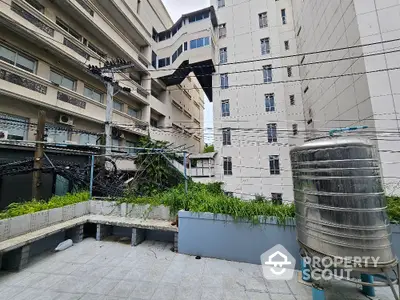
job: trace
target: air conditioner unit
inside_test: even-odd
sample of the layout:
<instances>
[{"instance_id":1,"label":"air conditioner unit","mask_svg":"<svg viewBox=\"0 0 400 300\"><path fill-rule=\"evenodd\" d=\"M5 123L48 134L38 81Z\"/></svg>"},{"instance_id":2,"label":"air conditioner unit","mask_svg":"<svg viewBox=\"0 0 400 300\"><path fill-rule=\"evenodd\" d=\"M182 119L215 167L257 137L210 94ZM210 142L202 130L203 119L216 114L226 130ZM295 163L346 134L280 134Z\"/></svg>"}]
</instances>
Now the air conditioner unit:
<instances>
[{"instance_id":1,"label":"air conditioner unit","mask_svg":"<svg viewBox=\"0 0 400 300\"><path fill-rule=\"evenodd\" d=\"M63 115L62 113L59 117L58 123L72 126L73 124L73 118L67 115Z\"/></svg>"},{"instance_id":2,"label":"air conditioner unit","mask_svg":"<svg viewBox=\"0 0 400 300\"><path fill-rule=\"evenodd\" d=\"M8 131L4 131L0 130L0 140L7 140L8 138Z\"/></svg>"}]
</instances>

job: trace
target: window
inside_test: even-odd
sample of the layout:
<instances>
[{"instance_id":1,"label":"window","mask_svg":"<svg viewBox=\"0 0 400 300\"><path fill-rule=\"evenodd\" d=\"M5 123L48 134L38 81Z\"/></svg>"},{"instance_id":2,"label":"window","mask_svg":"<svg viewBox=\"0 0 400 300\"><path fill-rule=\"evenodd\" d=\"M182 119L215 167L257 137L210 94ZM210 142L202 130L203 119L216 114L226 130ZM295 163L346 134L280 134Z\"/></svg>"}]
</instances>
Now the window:
<instances>
[{"instance_id":1,"label":"window","mask_svg":"<svg viewBox=\"0 0 400 300\"><path fill-rule=\"evenodd\" d=\"M272 203L275 205L282 205L282 194L280 193L271 193Z\"/></svg>"},{"instance_id":2,"label":"window","mask_svg":"<svg viewBox=\"0 0 400 300\"><path fill-rule=\"evenodd\" d=\"M281 12L282 24L285 24L283 25L287 24L286 10L285 9L281 9Z\"/></svg>"},{"instance_id":3,"label":"window","mask_svg":"<svg viewBox=\"0 0 400 300\"><path fill-rule=\"evenodd\" d=\"M173 53L172 58L172 63L175 62L175 61L180 55L183 51L182 45Z\"/></svg>"},{"instance_id":4,"label":"window","mask_svg":"<svg viewBox=\"0 0 400 300\"><path fill-rule=\"evenodd\" d=\"M0 113L0 129L3 131L7 131L8 133L8 139L13 140L26 140L27 138L29 127L29 120L25 118L17 116L10 115L2 113Z\"/></svg>"},{"instance_id":5,"label":"window","mask_svg":"<svg viewBox=\"0 0 400 300\"><path fill-rule=\"evenodd\" d=\"M225 0L218 0L218 8L224 7L225 5Z\"/></svg>"},{"instance_id":6,"label":"window","mask_svg":"<svg viewBox=\"0 0 400 300\"><path fill-rule=\"evenodd\" d=\"M226 24L220 24L219 27L219 38L223 38L226 37L227 33L226 26Z\"/></svg>"},{"instance_id":7,"label":"window","mask_svg":"<svg viewBox=\"0 0 400 300\"><path fill-rule=\"evenodd\" d=\"M208 37L204 37L202 38L201 38L193 40L190 41L190 48L193 49L202 47L207 46L210 44L210 38Z\"/></svg>"},{"instance_id":8,"label":"window","mask_svg":"<svg viewBox=\"0 0 400 300\"><path fill-rule=\"evenodd\" d=\"M153 127L158 127L158 121L155 119L151 118L150 121L150 125Z\"/></svg>"},{"instance_id":9,"label":"window","mask_svg":"<svg viewBox=\"0 0 400 300\"><path fill-rule=\"evenodd\" d=\"M50 70L50 81L55 84L71 90L75 90L76 80L73 79L63 74L57 72L53 70Z\"/></svg>"},{"instance_id":10,"label":"window","mask_svg":"<svg viewBox=\"0 0 400 300\"><path fill-rule=\"evenodd\" d=\"M226 48L221 48L220 51L220 63L223 64L221 63L226 63L227 61L227 48L225 47Z\"/></svg>"},{"instance_id":11,"label":"window","mask_svg":"<svg viewBox=\"0 0 400 300\"><path fill-rule=\"evenodd\" d=\"M273 93L271 94L266 94L265 97L265 106L266 112L271 112L275 111L275 106L274 95Z\"/></svg>"},{"instance_id":12,"label":"window","mask_svg":"<svg viewBox=\"0 0 400 300\"><path fill-rule=\"evenodd\" d=\"M189 23L198 22L196 21L201 21L201 20L209 18L209 13L208 11L206 12L198 13L194 15L189 16ZM173 36L176 32L174 33L173 31ZM178 31L180 29L179 27Z\"/></svg>"},{"instance_id":13,"label":"window","mask_svg":"<svg viewBox=\"0 0 400 300\"><path fill-rule=\"evenodd\" d=\"M6 47L0 44L0 60L2 60L15 66L23 69L29 72L34 73L36 72L37 61L26 56L13 49Z\"/></svg>"},{"instance_id":14,"label":"window","mask_svg":"<svg viewBox=\"0 0 400 300\"><path fill-rule=\"evenodd\" d=\"M265 39L261 39L261 55L265 55L270 53L270 42L269 38L263 38Z\"/></svg>"},{"instance_id":15,"label":"window","mask_svg":"<svg viewBox=\"0 0 400 300\"><path fill-rule=\"evenodd\" d=\"M224 146L228 145L231 145L231 129L229 128L223 128L222 132L223 136L223 144Z\"/></svg>"},{"instance_id":16,"label":"window","mask_svg":"<svg viewBox=\"0 0 400 300\"><path fill-rule=\"evenodd\" d=\"M139 110L129 107L128 108L128 114L133 117L140 119L141 118L141 114Z\"/></svg>"},{"instance_id":17,"label":"window","mask_svg":"<svg viewBox=\"0 0 400 300\"><path fill-rule=\"evenodd\" d=\"M90 42L87 43L88 48L95 52L97 54L102 57L106 57L106 54L98 48L93 44Z\"/></svg>"},{"instance_id":18,"label":"window","mask_svg":"<svg viewBox=\"0 0 400 300\"><path fill-rule=\"evenodd\" d=\"M230 157L224 157L223 159L223 163L224 175L232 175L232 158Z\"/></svg>"},{"instance_id":19,"label":"window","mask_svg":"<svg viewBox=\"0 0 400 300\"><path fill-rule=\"evenodd\" d=\"M298 125L296 124L292 124L292 127L293 135L298 135Z\"/></svg>"},{"instance_id":20,"label":"window","mask_svg":"<svg viewBox=\"0 0 400 300\"><path fill-rule=\"evenodd\" d=\"M268 26L267 17L267 12L264 12L259 14L259 27L262 28L266 27Z\"/></svg>"},{"instance_id":21,"label":"window","mask_svg":"<svg viewBox=\"0 0 400 300\"><path fill-rule=\"evenodd\" d=\"M184 42L184 51L187 51L188 47L188 46L187 42Z\"/></svg>"},{"instance_id":22,"label":"window","mask_svg":"<svg viewBox=\"0 0 400 300\"><path fill-rule=\"evenodd\" d=\"M309 88L309 86L307 86L304 90L304 94L306 94L308 92Z\"/></svg>"},{"instance_id":23,"label":"window","mask_svg":"<svg viewBox=\"0 0 400 300\"><path fill-rule=\"evenodd\" d=\"M230 105L229 100L222 100L221 105L222 117L226 117L230 116Z\"/></svg>"},{"instance_id":24,"label":"window","mask_svg":"<svg viewBox=\"0 0 400 300\"><path fill-rule=\"evenodd\" d=\"M82 145L96 145L97 143L97 136L92 134L81 133L79 137L79 144Z\"/></svg>"},{"instance_id":25,"label":"window","mask_svg":"<svg viewBox=\"0 0 400 300\"><path fill-rule=\"evenodd\" d=\"M228 75L226 72L225 74L221 74L220 77L221 89L225 89L229 88Z\"/></svg>"},{"instance_id":26,"label":"window","mask_svg":"<svg viewBox=\"0 0 400 300\"><path fill-rule=\"evenodd\" d=\"M277 142L277 124L275 123L269 123L271 124L267 124L267 128L268 140L269 143L276 142Z\"/></svg>"},{"instance_id":27,"label":"window","mask_svg":"<svg viewBox=\"0 0 400 300\"><path fill-rule=\"evenodd\" d=\"M68 25L63 21L57 17L56 20L56 24L58 25L73 36L73 37L82 42L83 39L81 35L74 30Z\"/></svg>"},{"instance_id":28,"label":"window","mask_svg":"<svg viewBox=\"0 0 400 300\"><path fill-rule=\"evenodd\" d=\"M71 140L72 135L70 130L71 129L67 127L63 128L64 127L58 124L56 125L50 124L46 124L45 127L46 128L47 140L48 142L59 143L65 143Z\"/></svg>"},{"instance_id":29,"label":"window","mask_svg":"<svg viewBox=\"0 0 400 300\"><path fill-rule=\"evenodd\" d=\"M125 142L126 146L127 147L129 147L125 150L130 154L132 154L137 153L134 151L136 150L132 148L135 147L136 147L136 143L132 141L127 141Z\"/></svg>"},{"instance_id":30,"label":"window","mask_svg":"<svg viewBox=\"0 0 400 300\"><path fill-rule=\"evenodd\" d=\"M122 112L123 110L123 103L116 100L113 100L113 108L117 110Z\"/></svg>"},{"instance_id":31,"label":"window","mask_svg":"<svg viewBox=\"0 0 400 300\"><path fill-rule=\"evenodd\" d=\"M304 55L301 60L300 63L301 64L303 64L305 59L305 55Z\"/></svg>"},{"instance_id":32,"label":"window","mask_svg":"<svg viewBox=\"0 0 400 300\"><path fill-rule=\"evenodd\" d=\"M269 158L270 170L270 174L273 175L278 175L280 174L280 170L279 155L270 155Z\"/></svg>"},{"instance_id":33,"label":"window","mask_svg":"<svg viewBox=\"0 0 400 300\"><path fill-rule=\"evenodd\" d=\"M163 58L158 60L158 67L161 68L167 66L171 65L170 64L170 59L168 56L167 58Z\"/></svg>"},{"instance_id":34,"label":"window","mask_svg":"<svg viewBox=\"0 0 400 300\"><path fill-rule=\"evenodd\" d=\"M289 50L290 49L289 42L290 41L284 41L284 44L285 50Z\"/></svg>"},{"instance_id":35,"label":"window","mask_svg":"<svg viewBox=\"0 0 400 300\"><path fill-rule=\"evenodd\" d=\"M295 96L293 95L288 96L290 97L290 105L293 106L295 105Z\"/></svg>"},{"instance_id":36,"label":"window","mask_svg":"<svg viewBox=\"0 0 400 300\"><path fill-rule=\"evenodd\" d=\"M84 91L84 96L85 96L94 100L98 102L103 103L102 98L102 94L90 88L85 86Z\"/></svg>"},{"instance_id":37,"label":"window","mask_svg":"<svg viewBox=\"0 0 400 300\"><path fill-rule=\"evenodd\" d=\"M287 73L288 77L292 77L292 67L287 67Z\"/></svg>"},{"instance_id":38,"label":"window","mask_svg":"<svg viewBox=\"0 0 400 300\"><path fill-rule=\"evenodd\" d=\"M300 26L297 32L297 36L299 36L301 31L302 27Z\"/></svg>"},{"instance_id":39,"label":"window","mask_svg":"<svg viewBox=\"0 0 400 300\"><path fill-rule=\"evenodd\" d=\"M272 82L272 65L268 65L263 67L263 75L264 83L268 83Z\"/></svg>"},{"instance_id":40,"label":"window","mask_svg":"<svg viewBox=\"0 0 400 300\"><path fill-rule=\"evenodd\" d=\"M157 68L157 55L153 50L152 52L152 65L156 70Z\"/></svg>"},{"instance_id":41,"label":"window","mask_svg":"<svg viewBox=\"0 0 400 300\"><path fill-rule=\"evenodd\" d=\"M25 0L25 1L37 10L42 13L44 13L44 9L45 9L43 5L42 5L38 2L34 0Z\"/></svg>"},{"instance_id":42,"label":"window","mask_svg":"<svg viewBox=\"0 0 400 300\"><path fill-rule=\"evenodd\" d=\"M112 141L112 147L113 145L112 151L121 151L121 141L122 140L118 139L113 138Z\"/></svg>"}]
</instances>

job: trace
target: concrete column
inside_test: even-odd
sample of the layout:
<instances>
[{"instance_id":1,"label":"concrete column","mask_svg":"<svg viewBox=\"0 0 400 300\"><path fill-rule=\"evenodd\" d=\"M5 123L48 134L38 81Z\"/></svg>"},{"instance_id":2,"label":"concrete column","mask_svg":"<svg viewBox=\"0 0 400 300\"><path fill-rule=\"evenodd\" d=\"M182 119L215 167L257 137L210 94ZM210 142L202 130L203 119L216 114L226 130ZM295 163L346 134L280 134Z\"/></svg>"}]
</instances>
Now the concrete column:
<instances>
[{"instance_id":1,"label":"concrete column","mask_svg":"<svg viewBox=\"0 0 400 300\"><path fill-rule=\"evenodd\" d=\"M177 232L175 233L174 234L174 252L178 253L178 232Z\"/></svg>"},{"instance_id":2,"label":"concrete column","mask_svg":"<svg viewBox=\"0 0 400 300\"><path fill-rule=\"evenodd\" d=\"M72 228L66 231L66 237L67 239L71 239L73 242L74 243L78 243L82 241L83 239L83 237L84 225L79 225L79 226Z\"/></svg>"},{"instance_id":3,"label":"concrete column","mask_svg":"<svg viewBox=\"0 0 400 300\"><path fill-rule=\"evenodd\" d=\"M145 229L133 228L132 229L132 233L131 246L136 246L143 242L145 239Z\"/></svg>"},{"instance_id":4,"label":"concrete column","mask_svg":"<svg viewBox=\"0 0 400 300\"><path fill-rule=\"evenodd\" d=\"M10 251L3 255L3 260L2 258L3 263L2 266L4 270L19 270L23 268L27 265L29 257L30 246L26 244L26 246Z\"/></svg>"},{"instance_id":5,"label":"concrete column","mask_svg":"<svg viewBox=\"0 0 400 300\"><path fill-rule=\"evenodd\" d=\"M150 124L151 110L149 105L147 105L143 107L142 112L142 121L147 122Z\"/></svg>"},{"instance_id":6,"label":"concrete column","mask_svg":"<svg viewBox=\"0 0 400 300\"><path fill-rule=\"evenodd\" d=\"M97 224L96 236L96 240L99 241L103 240L105 237L111 235L112 227L112 226L100 224Z\"/></svg>"}]
</instances>

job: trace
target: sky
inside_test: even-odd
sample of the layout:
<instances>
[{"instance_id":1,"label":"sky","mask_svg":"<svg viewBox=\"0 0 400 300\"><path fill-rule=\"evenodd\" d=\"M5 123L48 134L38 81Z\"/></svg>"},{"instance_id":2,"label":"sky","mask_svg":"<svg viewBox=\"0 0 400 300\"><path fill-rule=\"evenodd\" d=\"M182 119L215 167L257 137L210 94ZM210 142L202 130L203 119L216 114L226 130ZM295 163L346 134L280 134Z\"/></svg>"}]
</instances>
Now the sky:
<instances>
[{"instance_id":1,"label":"sky","mask_svg":"<svg viewBox=\"0 0 400 300\"><path fill-rule=\"evenodd\" d=\"M210 0L162 0L169 13L171 17L174 22L178 20L181 16L183 14L193 11L206 7L210 6ZM212 102L211 104L205 96L204 128L205 126L205 143L212 143L214 138L209 134L213 132L211 129L206 129L213 127L213 111Z\"/></svg>"}]
</instances>

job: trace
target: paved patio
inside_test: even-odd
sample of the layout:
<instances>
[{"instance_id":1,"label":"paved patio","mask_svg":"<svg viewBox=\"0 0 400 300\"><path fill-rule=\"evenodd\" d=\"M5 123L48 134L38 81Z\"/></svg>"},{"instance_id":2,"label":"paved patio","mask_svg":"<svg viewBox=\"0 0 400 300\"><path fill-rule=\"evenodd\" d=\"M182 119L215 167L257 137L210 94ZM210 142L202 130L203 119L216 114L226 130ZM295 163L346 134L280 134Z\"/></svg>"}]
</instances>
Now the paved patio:
<instances>
[{"instance_id":1,"label":"paved patio","mask_svg":"<svg viewBox=\"0 0 400 300\"><path fill-rule=\"evenodd\" d=\"M183 299L194 300L219 299L283 300L300 300L311 299L311 288L298 283L296 278L288 282L268 281L263 279L260 266L248 264L205 258L197 260L193 257L174 253L170 250L172 244L148 241L136 247L132 247L128 244L114 241L97 242L93 239L85 239L84 241L60 253L50 253L37 258L25 269L17 273L0 273L0 299L59 300L105 300L130 299L179 300ZM355 286L335 283L328 293L327 300L368 299L357 291ZM388 289L377 289L378 299L387 300L394 299Z\"/></svg>"}]
</instances>

